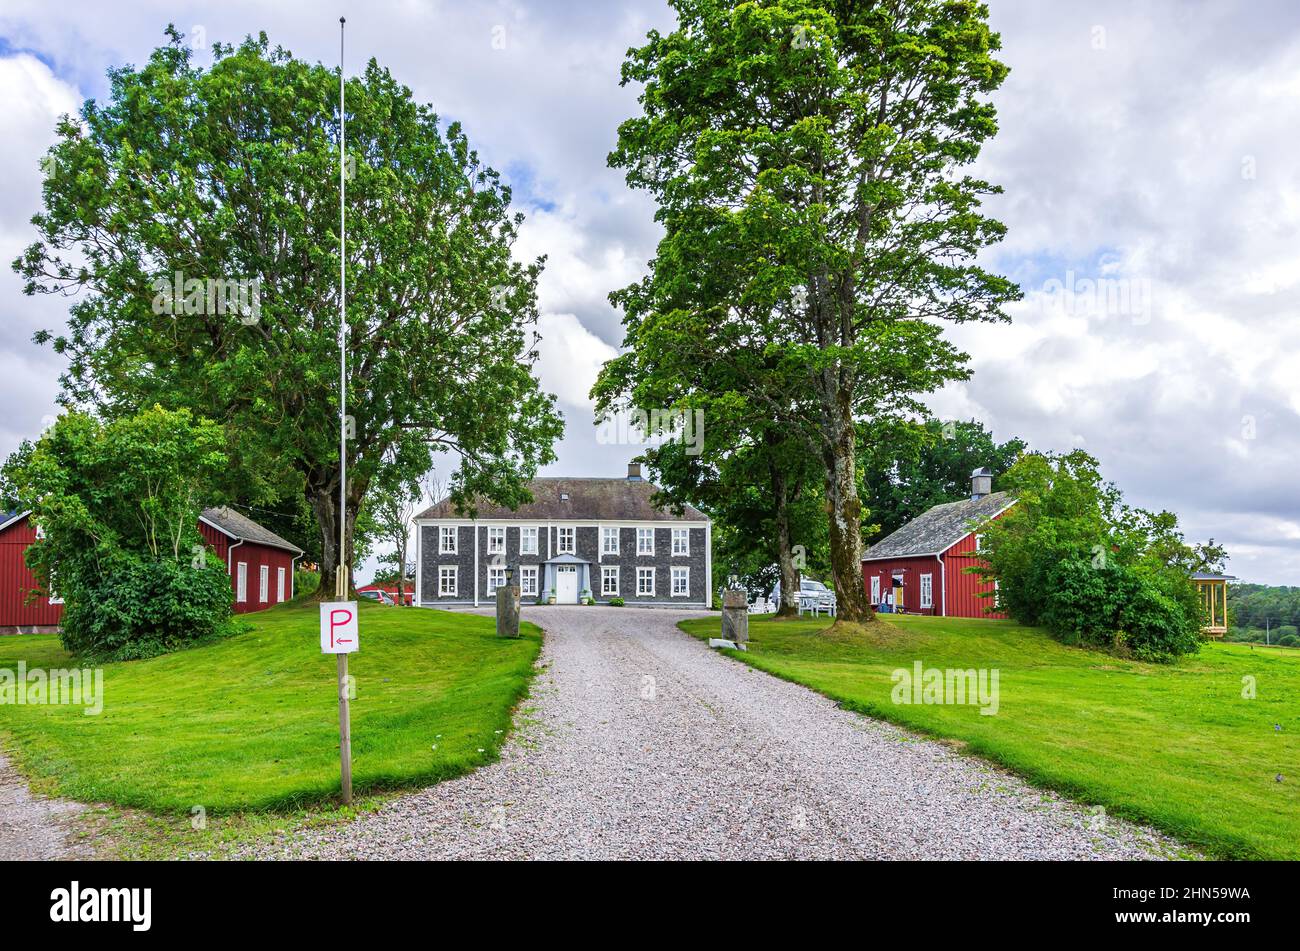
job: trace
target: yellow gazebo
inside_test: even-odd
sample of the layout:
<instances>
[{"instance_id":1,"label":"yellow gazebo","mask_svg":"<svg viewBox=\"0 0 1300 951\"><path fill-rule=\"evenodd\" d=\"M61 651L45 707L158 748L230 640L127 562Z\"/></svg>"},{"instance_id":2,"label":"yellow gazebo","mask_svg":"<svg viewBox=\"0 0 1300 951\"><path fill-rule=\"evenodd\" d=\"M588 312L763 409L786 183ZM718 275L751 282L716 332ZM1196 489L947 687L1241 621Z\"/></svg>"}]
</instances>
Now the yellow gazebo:
<instances>
[{"instance_id":1,"label":"yellow gazebo","mask_svg":"<svg viewBox=\"0 0 1300 951\"><path fill-rule=\"evenodd\" d=\"M1233 576L1217 573L1197 572L1191 576L1199 593L1206 622L1202 630L1209 638L1222 639L1228 631L1227 582L1238 580Z\"/></svg>"}]
</instances>

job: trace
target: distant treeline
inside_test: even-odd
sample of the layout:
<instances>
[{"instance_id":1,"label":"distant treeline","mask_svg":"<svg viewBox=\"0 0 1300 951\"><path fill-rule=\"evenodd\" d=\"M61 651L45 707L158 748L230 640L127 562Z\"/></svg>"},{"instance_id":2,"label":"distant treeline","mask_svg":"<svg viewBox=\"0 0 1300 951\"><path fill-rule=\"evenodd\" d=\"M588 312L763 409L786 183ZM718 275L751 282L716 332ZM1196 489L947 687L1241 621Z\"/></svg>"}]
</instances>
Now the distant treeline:
<instances>
[{"instance_id":1,"label":"distant treeline","mask_svg":"<svg viewBox=\"0 0 1300 951\"><path fill-rule=\"evenodd\" d=\"M1236 584L1229 587L1229 613L1231 628L1229 638L1233 640L1264 642L1266 635L1270 642L1293 646L1300 645L1300 586L1271 586L1255 584Z\"/></svg>"}]
</instances>

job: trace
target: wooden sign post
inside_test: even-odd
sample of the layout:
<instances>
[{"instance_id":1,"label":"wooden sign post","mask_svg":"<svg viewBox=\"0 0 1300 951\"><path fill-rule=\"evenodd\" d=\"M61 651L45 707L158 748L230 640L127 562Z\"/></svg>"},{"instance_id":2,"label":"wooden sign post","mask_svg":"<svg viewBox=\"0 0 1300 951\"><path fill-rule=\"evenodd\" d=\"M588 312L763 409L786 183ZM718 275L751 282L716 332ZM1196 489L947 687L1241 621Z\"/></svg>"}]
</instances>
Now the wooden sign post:
<instances>
[{"instance_id":1,"label":"wooden sign post","mask_svg":"<svg viewBox=\"0 0 1300 951\"><path fill-rule=\"evenodd\" d=\"M352 782L350 728L350 685L348 681L348 655L359 649L359 627L357 617L357 603L351 601L321 602L320 609L321 652L337 655L337 661L340 743L341 784L344 805L352 803Z\"/></svg>"}]
</instances>

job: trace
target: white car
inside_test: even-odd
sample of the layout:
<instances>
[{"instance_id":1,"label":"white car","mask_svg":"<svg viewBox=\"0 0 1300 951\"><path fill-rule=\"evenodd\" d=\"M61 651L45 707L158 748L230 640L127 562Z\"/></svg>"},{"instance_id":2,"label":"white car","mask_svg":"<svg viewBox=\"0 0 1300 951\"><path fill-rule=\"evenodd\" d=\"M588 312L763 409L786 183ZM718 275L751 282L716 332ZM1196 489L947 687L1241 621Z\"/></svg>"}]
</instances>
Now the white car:
<instances>
[{"instance_id":1,"label":"white car","mask_svg":"<svg viewBox=\"0 0 1300 951\"><path fill-rule=\"evenodd\" d=\"M824 583L811 579L801 579L800 584L799 599L807 607L817 607L824 610L833 610L836 605L836 596L833 590L829 589ZM780 586L778 582L773 594L773 598L776 604L781 604Z\"/></svg>"}]
</instances>

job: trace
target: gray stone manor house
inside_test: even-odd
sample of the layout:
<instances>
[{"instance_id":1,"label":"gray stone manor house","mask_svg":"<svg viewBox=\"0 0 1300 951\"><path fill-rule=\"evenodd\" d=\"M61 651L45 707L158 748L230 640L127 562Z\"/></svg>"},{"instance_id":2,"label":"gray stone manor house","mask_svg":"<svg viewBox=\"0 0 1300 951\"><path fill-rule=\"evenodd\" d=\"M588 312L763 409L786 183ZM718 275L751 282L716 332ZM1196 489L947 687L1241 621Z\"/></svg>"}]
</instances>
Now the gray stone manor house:
<instances>
[{"instance_id":1,"label":"gray stone manor house","mask_svg":"<svg viewBox=\"0 0 1300 951\"><path fill-rule=\"evenodd\" d=\"M558 604L577 604L587 593L598 605L618 596L628 604L670 607L707 607L711 601L711 522L704 514L687 505L679 515L650 502L657 488L642 478L639 464L632 463L625 478L536 478L529 485L534 500L515 510L481 503L474 518L459 516L448 499L438 503L416 516L417 605L430 607L492 603L496 588L505 583L506 566L515 566L524 604L547 601L552 591Z\"/></svg>"}]
</instances>

